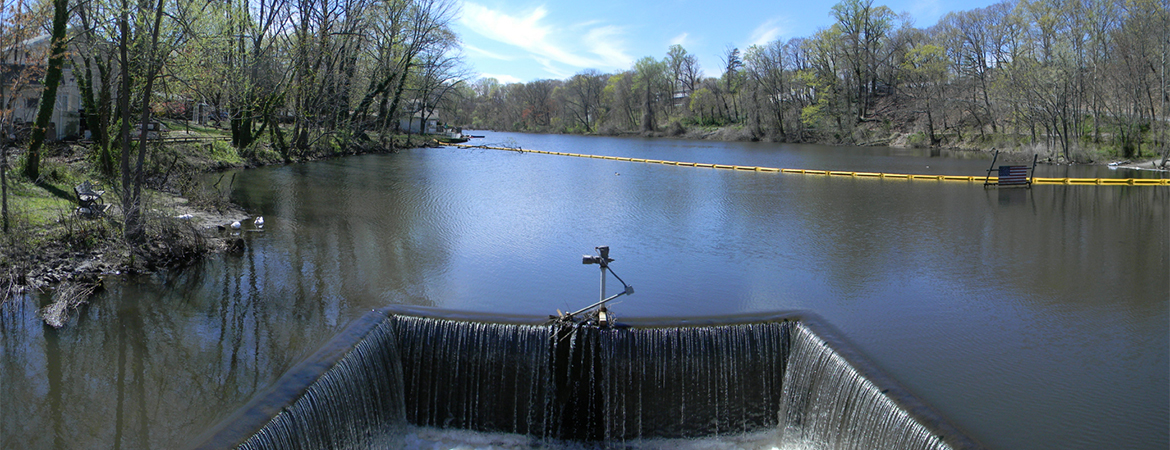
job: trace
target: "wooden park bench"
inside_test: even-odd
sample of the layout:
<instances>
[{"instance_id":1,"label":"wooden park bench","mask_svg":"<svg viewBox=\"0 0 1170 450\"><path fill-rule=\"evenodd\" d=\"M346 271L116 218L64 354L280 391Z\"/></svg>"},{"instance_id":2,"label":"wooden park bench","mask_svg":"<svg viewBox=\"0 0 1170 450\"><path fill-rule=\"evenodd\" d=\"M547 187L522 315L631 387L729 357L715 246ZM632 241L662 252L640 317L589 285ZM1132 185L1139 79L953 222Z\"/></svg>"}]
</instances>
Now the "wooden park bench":
<instances>
[{"instance_id":1,"label":"wooden park bench","mask_svg":"<svg viewBox=\"0 0 1170 450\"><path fill-rule=\"evenodd\" d=\"M78 214L93 216L103 214L109 206L104 203L103 197L105 190L95 190L93 184L86 180L73 188L78 200Z\"/></svg>"},{"instance_id":2,"label":"wooden park bench","mask_svg":"<svg viewBox=\"0 0 1170 450\"><path fill-rule=\"evenodd\" d=\"M998 151L996 151L995 156L989 169L985 181L984 187L1017 187L1030 188L1033 179L1028 176L1034 177L1034 171L1037 161L1038 155L1034 155L1031 171L1027 165L1002 165L996 168L995 163L998 157ZM997 178L995 182L990 181L990 175L992 171L998 169Z\"/></svg>"}]
</instances>

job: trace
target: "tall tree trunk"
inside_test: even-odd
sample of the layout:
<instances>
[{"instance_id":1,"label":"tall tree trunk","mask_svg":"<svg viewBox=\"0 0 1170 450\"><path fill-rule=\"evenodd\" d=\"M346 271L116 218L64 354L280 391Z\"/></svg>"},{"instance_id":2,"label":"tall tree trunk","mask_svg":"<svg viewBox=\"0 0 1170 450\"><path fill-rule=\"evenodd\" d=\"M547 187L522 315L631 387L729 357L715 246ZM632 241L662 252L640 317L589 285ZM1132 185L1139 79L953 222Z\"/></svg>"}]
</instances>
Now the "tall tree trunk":
<instances>
[{"instance_id":1,"label":"tall tree trunk","mask_svg":"<svg viewBox=\"0 0 1170 450\"><path fill-rule=\"evenodd\" d=\"M927 108L927 115L928 123L927 121L930 143L931 147L937 146L940 142L936 135L933 116L929 102L928 101Z\"/></svg>"},{"instance_id":2,"label":"tall tree trunk","mask_svg":"<svg viewBox=\"0 0 1170 450\"><path fill-rule=\"evenodd\" d=\"M2 220L2 229L4 234L8 234L10 229L9 224L7 186L7 175L6 177L8 156L7 147L7 132L0 126L0 220Z\"/></svg>"},{"instance_id":3,"label":"tall tree trunk","mask_svg":"<svg viewBox=\"0 0 1170 450\"><path fill-rule=\"evenodd\" d=\"M39 108L32 131L24 169L26 176L33 180L38 180L39 174L40 150L45 139L47 128L52 117L63 66L68 44L65 38L68 18L68 0L54 0L54 14L51 38L51 52L44 82L44 87Z\"/></svg>"},{"instance_id":4,"label":"tall tree trunk","mask_svg":"<svg viewBox=\"0 0 1170 450\"><path fill-rule=\"evenodd\" d=\"M784 113L785 111L782 103L778 100L775 108L777 124L778 124L778 132L782 139L786 142L788 141L788 137L785 129L784 122Z\"/></svg>"},{"instance_id":5,"label":"tall tree trunk","mask_svg":"<svg viewBox=\"0 0 1170 450\"><path fill-rule=\"evenodd\" d=\"M123 237L129 241L135 236L133 232L138 226L138 207L131 195L130 149L131 151L130 131L131 115L129 107L131 76L128 51L130 37L129 20L128 16L130 8L128 0L122 0L119 18L119 27L121 35L118 42L121 81L118 99L118 114L120 119L119 140L121 150L120 159L123 223Z\"/></svg>"},{"instance_id":6,"label":"tall tree trunk","mask_svg":"<svg viewBox=\"0 0 1170 450\"><path fill-rule=\"evenodd\" d=\"M398 122L394 118L397 114L402 95L405 89L407 76L408 73L413 64L408 60L404 65L395 90L394 95L386 112L386 119L393 121L396 125Z\"/></svg>"},{"instance_id":7,"label":"tall tree trunk","mask_svg":"<svg viewBox=\"0 0 1170 450\"><path fill-rule=\"evenodd\" d=\"M268 113L265 118L268 124L274 145L285 160L288 161L289 149L278 121L274 117L274 113Z\"/></svg>"},{"instance_id":8,"label":"tall tree trunk","mask_svg":"<svg viewBox=\"0 0 1170 450\"><path fill-rule=\"evenodd\" d=\"M108 177L113 177L115 172L113 157L110 151L109 129L110 105L111 97L110 92L109 71L105 63L84 58L85 68L77 77L84 111L84 119L91 134L98 157L98 168L102 175ZM95 100L93 89L93 77L92 68L93 64L97 66L100 85L100 89Z\"/></svg>"},{"instance_id":9,"label":"tall tree trunk","mask_svg":"<svg viewBox=\"0 0 1170 450\"><path fill-rule=\"evenodd\" d=\"M141 211L141 193L144 180L144 164L147 151L148 127L151 112L150 103L154 82L161 67L160 56L157 51L159 35L163 13L164 0L158 0L149 45L146 49L146 58L147 70L142 97L137 159L132 179L130 174L129 161L130 156L129 129L130 113L128 100L119 100L125 108L122 112L123 120L122 131L124 140L122 145L123 151L121 158L123 187L124 223L123 235L131 245L141 245L145 239L145 232ZM127 53L128 20L124 10L122 20L123 34L119 49L123 63L123 93L128 99L130 79L128 75L129 61ZM128 9L127 0L123 0L123 7Z\"/></svg>"},{"instance_id":10,"label":"tall tree trunk","mask_svg":"<svg viewBox=\"0 0 1170 450\"><path fill-rule=\"evenodd\" d=\"M110 67L111 61L103 52L95 51L93 55L81 54L84 70L76 71L84 113L83 117L95 143L95 150L97 152L99 172L106 178L113 178L115 169L109 136L109 123L111 116L111 98ZM83 29L88 30L91 26L87 9L84 4L76 10ZM93 67L96 66L100 88L95 97Z\"/></svg>"},{"instance_id":11,"label":"tall tree trunk","mask_svg":"<svg viewBox=\"0 0 1170 450\"><path fill-rule=\"evenodd\" d=\"M646 85L645 96L643 106L644 109L642 119L641 130L644 132L651 132L655 130L655 121L654 112L651 103L651 83L647 80Z\"/></svg>"}]
</instances>

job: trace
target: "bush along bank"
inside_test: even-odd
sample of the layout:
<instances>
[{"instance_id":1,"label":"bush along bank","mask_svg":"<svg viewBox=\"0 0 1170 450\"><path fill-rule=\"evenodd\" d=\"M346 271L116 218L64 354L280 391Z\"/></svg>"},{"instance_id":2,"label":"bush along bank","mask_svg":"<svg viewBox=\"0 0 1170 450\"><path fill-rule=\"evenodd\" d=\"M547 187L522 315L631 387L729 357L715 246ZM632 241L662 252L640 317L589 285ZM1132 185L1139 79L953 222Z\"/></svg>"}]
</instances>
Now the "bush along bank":
<instances>
[{"instance_id":1,"label":"bush along bank","mask_svg":"<svg viewBox=\"0 0 1170 450\"><path fill-rule=\"evenodd\" d=\"M201 139L186 139L182 142L158 142L147 157L142 205L145 238L140 245L129 245L124 238L118 177L102 176L90 149L80 144L58 143L43 151L40 178L32 181L18 173L26 154L19 148L9 148L7 165L8 229L0 233L0 303L28 293L51 293L52 301L40 311L47 324L59 327L102 286L102 280L111 276L127 276L179 268L193 263L211 252L243 253L246 242L241 233L259 227L254 215L231 203L230 193L236 178L231 170L365 153L396 152L408 139L394 139L389 147L368 142L345 146L321 145L285 159L261 141L239 152L224 140L214 137ZM75 189L85 181L93 185L95 191L104 191L100 207L81 209ZM417 135L408 141L414 144L434 143Z\"/></svg>"},{"instance_id":2,"label":"bush along bank","mask_svg":"<svg viewBox=\"0 0 1170 450\"><path fill-rule=\"evenodd\" d=\"M1041 164L1064 165L1106 165L1146 170L1170 170L1170 147L1144 148L1129 157L1121 157L1123 152L1107 142L1082 141L1070 142L1066 149L1048 137L1014 134L1003 131L999 133L980 133L974 129L939 131L932 137L920 129L922 125L911 121L899 124L888 120L873 120L857 124L844 132L834 132L797 129L785 134L770 129L750 127L743 124L718 125L698 124L688 121L672 120L652 131L637 131L606 127L589 132L578 130L523 129L514 131L632 137L672 138L695 140L768 142L841 146L882 146L991 153L998 150L1003 158L1013 161L1031 161L1035 154Z\"/></svg>"}]
</instances>

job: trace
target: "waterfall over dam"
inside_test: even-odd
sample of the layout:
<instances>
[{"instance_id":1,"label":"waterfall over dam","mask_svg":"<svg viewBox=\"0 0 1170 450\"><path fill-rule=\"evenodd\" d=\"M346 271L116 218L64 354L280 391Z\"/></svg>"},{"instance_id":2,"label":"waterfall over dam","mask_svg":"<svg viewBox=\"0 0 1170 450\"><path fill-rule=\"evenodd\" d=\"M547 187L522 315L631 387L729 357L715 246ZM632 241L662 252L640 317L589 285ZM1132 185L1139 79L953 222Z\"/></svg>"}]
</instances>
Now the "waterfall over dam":
<instances>
[{"instance_id":1,"label":"waterfall over dam","mask_svg":"<svg viewBox=\"0 0 1170 450\"><path fill-rule=\"evenodd\" d=\"M826 449L964 449L981 447L865 361L816 316L801 312L705 319L635 320L604 328L533 318L459 313L408 307L389 307L370 312L353 323L321 349L204 436L198 448L401 448L411 426L522 435L541 448L640 448L639 444L665 439L702 439L758 433L769 435L779 448Z\"/></svg>"}]
</instances>

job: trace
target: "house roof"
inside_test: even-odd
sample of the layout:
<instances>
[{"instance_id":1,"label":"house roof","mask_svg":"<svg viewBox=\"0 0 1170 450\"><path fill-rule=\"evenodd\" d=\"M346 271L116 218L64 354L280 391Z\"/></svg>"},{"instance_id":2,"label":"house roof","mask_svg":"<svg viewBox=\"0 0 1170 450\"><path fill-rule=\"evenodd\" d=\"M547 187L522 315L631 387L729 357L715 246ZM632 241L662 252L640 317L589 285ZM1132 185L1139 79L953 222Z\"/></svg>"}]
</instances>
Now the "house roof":
<instances>
[{"instance_id":1,"label":"house roof","mask_svg":"<svg viewBox=\"0 0 1170 450\"><path fill-rule=\"evenodd\" d=\"M39 48L47 47L51 36L48 34L44 34L28 39L24 40L19 43L11 45L0 50L0 52L6 53L10 53L14 48L19 50L28 51Z\"/></svg>"},{"instance_id":2,"label":"house roof","mask_svg":"<svg viewBox=\"0 0 1170 450\"><path fill-rule=\"evenodd\" d=\"M438 112L434 110L429 110L424 116L424 111L416 111L410 115L412 118L417 119L426 117L429 120L439 120L440 116Z\"/></svg>"}]
</instances>

